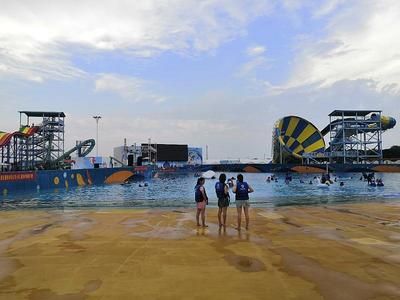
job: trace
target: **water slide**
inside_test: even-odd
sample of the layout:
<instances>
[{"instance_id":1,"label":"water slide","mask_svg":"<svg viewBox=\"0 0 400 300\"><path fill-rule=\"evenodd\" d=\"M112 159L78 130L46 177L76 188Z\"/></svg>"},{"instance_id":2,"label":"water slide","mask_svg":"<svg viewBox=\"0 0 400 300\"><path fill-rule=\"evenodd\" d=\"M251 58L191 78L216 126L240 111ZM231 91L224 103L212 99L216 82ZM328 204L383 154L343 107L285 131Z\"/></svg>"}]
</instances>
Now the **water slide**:
<instances>
[{"instance_id":1,"label":"water slide","mask_svg":"<svg viewBox=\"0 0 400 300\"><path fill-rule=\"evenodd\" d=\"M305 157L309 153L323 153L325 150L325 141L320 131L310 122L298 116L288 116L276 121L273 132L273 163L280 163L280 157L292 156L298 159Z\"/></svg>"},{"instance_id":2,"label":"water slide","mask_svg":"<svg viewBox=\"0 0 400 300\"><path fill-rule=\"evenodd\" d=\"M0 148L8 145L13 137L16 136L25 137L29 137L33 135L40 130L40 126L32 126L34 127L26 126L22 126L19 131L16 131L12 133L8 133L0 131Z\"/></svg>"},{"instance_id":3,"label":"water slide","mask_svg":"<svg viewBox=\"0 0 400 300\"><path fill-rule=\"evenodd\" d=\"M320 153L322 158L324 152L329 152L329 148L325 149L325 143L324 138L331 130L335 130L335 140L339 141L343 139L343 131L347 140L358 133L365 132L371 132L379 129L379 123L382 131L393 128L396 124L396 119L386 116L380 116L380 123L376 114L372 114L367 120L357 120L353 118L345 118L346 126L342 132L339 127L343 126L343 120L336 120L329 124L320 132L311 122L297 116L287 116L277 121L274 126L273 133L273 163L280 163L281 158L292 157L299 159L306 158L308 154L316 157Z\"/></svg>"},{"instance_id":4,"label":"water slide","mask_svg":"<svg viewBox=\"0 0 400 300\"><path fill-rule=\"evenodd\" d=\"M42 126L40 125L38 126L22 126L19 131L16 131L12 133L8 133L0 131L0 149L7 146L11 143L13 137L17 137L28 138L41 131ZM79 156L86 156L94 149L95 145L95 139L89 139L81 142L71 149L67 151L62 155L58 158L47 163L53 164L57 164L64 161L66 159L74 152L79 152ZM33 142L38 143L42 139L38 138Z\"/></svg>"},{"instance_id":5,"label":"water slide","mask_svg":"<svg viewBox=\"0 0 400 300\"><path fill-rule=\"evenodd\" d=\"M368 124L362 120L357 120L353 118L346 118L343 120L337 120L332 122L325 127L321 132L322 136L326 136L331 130L335 130L336 135L333 141L334 143L339 142L343 140L343 132L345 135L345 140L348 141L352 137L360 133L367 132L372 132L379 129L378 115L372 114L369 119L364 120L369 122ZM380 116L380 122L381 130L386 131L384 130L392 129L396 125L396 121L393 117L385 116ZM343 121L347 122L345 126L343 126ZM330 150L330 146L326 150L328 153ZM371 121L377 121L377 123L371 123Z\"/></svg>"},{"instance_id":6,"label":"water slide","mask_svg":"<svg viewBox=\"0 0 400 300\"><path fill-rule=\"evenodd\" d=\"M396 121L393 117L385 116L381 116L381 129L385 131L386 130L391 129L396 125ZM346 118L345 121L354 121L353 126L353 128L348 128L355 130L348 133L352 135L356 134L356 130L360 130L364 129L361 127L366 123L361 122L357 122L354 118ZM321 132L323 136L330 132L331 128L333 128L341 125L342 121L343 120L336 120L338 121L334 121L326 126ZM377 129L378 123L373 123L364 128L365 129L369 130L373 129ZM372 115L370 119L372 121L377 120L378 117L376 115ZM348 130L346 127L346 131Z\"/></svg>"},{"instance_id":7,"label":"water slide","mask_svg":"<svg viewBox=\"0 0 400 300\"><path fill-rule=\"evenodd\" d=\"M93 139L89 139L79 143L74 147L67 151L65 153L51 163L57 163L62 162L69 157L73 153L77 151L79 152L79 156L81 157L85 157L86 156L94 149L95 145L95 140Z\"/></svg>"}]
</instances>

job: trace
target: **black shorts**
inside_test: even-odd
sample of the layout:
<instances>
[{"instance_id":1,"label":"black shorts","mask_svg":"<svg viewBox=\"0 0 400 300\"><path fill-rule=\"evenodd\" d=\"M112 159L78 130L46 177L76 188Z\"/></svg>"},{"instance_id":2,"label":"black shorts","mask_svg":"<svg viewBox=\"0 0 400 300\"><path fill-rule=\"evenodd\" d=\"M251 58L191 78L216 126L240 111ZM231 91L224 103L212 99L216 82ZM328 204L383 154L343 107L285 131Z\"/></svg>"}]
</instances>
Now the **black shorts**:
<instances>
[{"instance_id":1,"label":"black shorts","mask_svg":"<svg viewBox=\"0 0 400 300\"><path fill-rule=\"evenodd\" d=\"M219 198L218 201L218 207L221 208L228 207L230 203L230 199L228 198Z\"/></svg>"}]
</instances>

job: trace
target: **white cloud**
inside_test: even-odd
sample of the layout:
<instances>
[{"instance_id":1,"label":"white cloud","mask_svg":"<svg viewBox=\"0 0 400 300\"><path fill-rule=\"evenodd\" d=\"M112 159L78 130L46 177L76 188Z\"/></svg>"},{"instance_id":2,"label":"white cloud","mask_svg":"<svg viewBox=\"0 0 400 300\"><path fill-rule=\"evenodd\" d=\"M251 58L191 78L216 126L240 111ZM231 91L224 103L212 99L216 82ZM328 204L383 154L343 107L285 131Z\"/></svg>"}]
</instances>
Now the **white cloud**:
<instances>
[{"instance_id":1,"label":"white cloud","mask_svg":"<svg viewBox=\"0 0 400 300\"><path fill-rule=\"evenodd\" d=\"M317 0L282 0L279 2L284 9L291 14L291 17L300 17L292 14L292 13L296 13L303 9L307 9L313 16L319 18L330 14L343 4L352 2L354 0L325 0L321 1Z\"/></svg>"},{"instance_id":2,"label":"white cloud","mask_svg":"<svg viewBox=\"0 0 400 300\"><path fill-rule=\"evenodd\" d=\"M296 59L296 67L287 85L291 87L312 84L317 84L321 87L329 86L339 81L344 80L371 79L377 82L377 89L395 92L399 92L400 76L400 2L396 0L384 0L380 1L364 0L354 0L351 5L343 9L333 17L327 29L327 35L324 39L307 38L302 41L298 47L299 53Z\"/></svg>"},{"instance_id":3,"label":"white cloud","mask_svg":"<svg viewBox=\"0 0 400 300\"><path fill-rule=\"evenodd\" d=\"M81 71L73 67L68 55L72 50L86 51L93 50L102 51L123 50L132 55L145 56L152 56L165 51L186 52L211 50L223 43L245 33L246 26L252 19L265 14L270 10L269 0L246 0L242 1L230 0L142 0L130 1L126 0L106 1L89 0L85 1L75 0L54 1L50 4L48 0L24 0L18 1L6 0L1 2L0 17L0 74L13 75L36 81L40 81L50 78L61 78L80 75Z\"/></svg>"},{"instance_id":4,"label":"white cloud","mask_svg":"<svg viewBox=\"0 0 400 300\"><path fill-rule=\"evenodd\" d=\"M321 17L327 15L331 13L341 5L347 2L346 0L327 0L314 11L314 16L317 17Z\"/></svg>"},{"instance_id":5,"label":"white cloud","mask_svg":"<svg viewBox=\"0 0 400 300\"><path fill-rule=\"evenodd\" d=\"M257 46L252 46L247 48L246 51L246 55L248 56L248 60L240 66L239 70L237 74L238 76L242 77L246 77L251 74L258 69L262 67L265 67L268 61L265 55L266 49L265 47L260 45L255 45Z\"/></svg>"},{"instance_id":6,"label":"white cloud","mask_svg":"<svg viewBox=\"0 0 400 300\"><path fill-rule=\"evenodd\" d=\"M59 51L55 45L51 44L46 45L35 41L11 38L4 37L1 32L2 25L0 20L0 77L11 75L17 77L21 77L31 81L42 82L47 79L65 79L83 76L84 72L73 66L69 63L68 55Z\"/></svg>"},{"instance_id":7,"label":"white cloud","mask_svg":"<svg viewBox=\"0 0 400 300\"><path fill-rule=\"evenodd\" d=\"M239 70L238 75L242 77L245 77L253 72L257 69L261 67L266 65L267 61L267 59L263 56L258 56L256 57L255 57L245 63L241 65Z\"/></svg>"},{"instance_id":8,"label":"white cloud","mask_svg":"<svg viewBox=\"0 0 400 300\"><path fill-rule=\"evenodd\" d=\"M262 55L264 54L266 50L264 46L255 46L251 47L248 47L246 51L247 55L250 56L257 56Z\"/></svg>"},{"instance_id":9,"label":"white cloud","mask_svg":"<svg viewBox=\"0 0 400 300\"><path fill-rule=\"evenodd\" d=\"M117 94L126 100L134 102L145 101L164 102L166 98L155 93L151 91L151 83L142 79L134 77L128 77L115 74L101 74L95 82L95 90L98 92L112 92Z\"/></svg>"}]
</instances>

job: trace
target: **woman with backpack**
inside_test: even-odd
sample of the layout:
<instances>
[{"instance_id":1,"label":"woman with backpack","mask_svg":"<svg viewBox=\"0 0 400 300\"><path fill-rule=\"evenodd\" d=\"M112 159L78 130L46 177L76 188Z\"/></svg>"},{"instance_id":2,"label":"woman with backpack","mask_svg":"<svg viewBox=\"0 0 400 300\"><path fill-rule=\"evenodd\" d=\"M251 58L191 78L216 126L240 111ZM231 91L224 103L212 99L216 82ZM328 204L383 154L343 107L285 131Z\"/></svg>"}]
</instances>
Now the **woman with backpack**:
<instances>
[{"instance_id":1,"label":"woman with backpack","mask_svg":"<svg viewBox=\"0 0 400 300\"><path fill-rule=\"evenodd\" d=\"M205 179L201 177L197 179L197 183L195 187L195 200L197 208L196 218L197 224L197 226L208 227L205 223L205 212L206 206L208 203L208 198L204 187ZM199 219L201 213L202 225L200 225Z\"/></svg>"},{"instance_id":2,"label":"woman with backpack","mask_svg":"<svg viewBox=\"0 0 400 300\"><path fill-rule=\"evenodd\" d=\"M218 205L219 209L218 212L218 216L219 228L224 227L225 229L226 225L227 209L230 203L229 187L228 186L225 182L226 180L226 176L223 172L219 177L219 181L215 184L215 189L218 200ZM222 221L221 216L222 214L223 219L223 223Z\"/></svg>"}]
</instances>

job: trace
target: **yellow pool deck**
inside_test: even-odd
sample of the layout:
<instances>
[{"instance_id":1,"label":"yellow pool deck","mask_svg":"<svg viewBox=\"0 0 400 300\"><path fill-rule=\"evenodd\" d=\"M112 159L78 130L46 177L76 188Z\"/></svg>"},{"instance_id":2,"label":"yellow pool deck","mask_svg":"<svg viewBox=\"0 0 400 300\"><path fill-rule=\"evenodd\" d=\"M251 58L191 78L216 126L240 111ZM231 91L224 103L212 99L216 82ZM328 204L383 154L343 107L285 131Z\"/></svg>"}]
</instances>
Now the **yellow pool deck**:
<instances>
[{"instance_id":1,"label":"yellow pool deck","mask_svg":"<svg viewBox=\"0 0 400 300\"><path fill-rule=\"evenodd\" d=\"M229 208L227 230L218 231L216 209L207 209L209 228L196 228L194 220L194 210L188 209L170 210L85 210L53 211L33 210L0 212L0 299L60 299L64 300L89 299L341 299L400 299L400 203L375 203L328 206L290 207L275 209L261 209L251 208L251 222L249 230L235 231L236 217L235 208Z\"/></svg>"}]
</instances>

